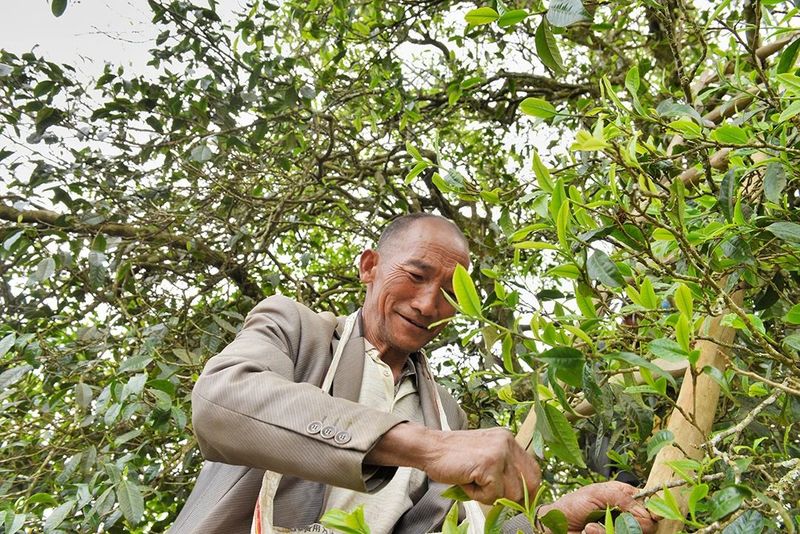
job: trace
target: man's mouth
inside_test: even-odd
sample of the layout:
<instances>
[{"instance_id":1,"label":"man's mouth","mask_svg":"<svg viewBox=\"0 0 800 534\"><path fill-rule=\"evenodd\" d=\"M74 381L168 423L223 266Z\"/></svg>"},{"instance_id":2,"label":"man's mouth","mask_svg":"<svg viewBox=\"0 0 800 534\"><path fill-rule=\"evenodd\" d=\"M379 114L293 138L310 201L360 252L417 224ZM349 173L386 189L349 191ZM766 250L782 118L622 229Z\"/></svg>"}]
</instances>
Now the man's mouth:
<instances>
[{"instance_id":1,"label":"man's mouth","mask_svg":"<svg viewBox=\"0 0 800 534\"><path fill-rule=\"evenodd\" d=\"M423 323L418 322L408 318L402 315L399 316L405 320L405 321L418 328L422 330L427 331L429 330L427 326Z\"/></svg>"}]
</instances>

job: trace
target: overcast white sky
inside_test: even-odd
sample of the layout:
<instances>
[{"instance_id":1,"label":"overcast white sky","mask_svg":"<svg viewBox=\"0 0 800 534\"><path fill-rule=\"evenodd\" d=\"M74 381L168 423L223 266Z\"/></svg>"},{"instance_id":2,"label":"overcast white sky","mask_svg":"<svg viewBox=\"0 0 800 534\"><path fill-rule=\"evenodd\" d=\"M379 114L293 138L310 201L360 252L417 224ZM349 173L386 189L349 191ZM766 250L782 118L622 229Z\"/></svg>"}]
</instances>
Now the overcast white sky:
<instances>
[{"instance_id":1,"label":"overcast white sky","mask_svg":"<svg viewBox=\"0 0 800 534\"><path fill-rule=\"evenodd\" d=\"M95 75L102 70L103 63L108 62L141 72L148 59L147 52L159 30L151 21L152 15L146 0L71 0L64 14L57 19L51 12L49 0L1 0L0 5L0 47L17 55L34 49L37 54L55 62L71 64L86 75ZM242 3L238 0L220 0L218 10L223 17ZM193 0L200 5L204 0Z\"/></svg>"}]
</instances>

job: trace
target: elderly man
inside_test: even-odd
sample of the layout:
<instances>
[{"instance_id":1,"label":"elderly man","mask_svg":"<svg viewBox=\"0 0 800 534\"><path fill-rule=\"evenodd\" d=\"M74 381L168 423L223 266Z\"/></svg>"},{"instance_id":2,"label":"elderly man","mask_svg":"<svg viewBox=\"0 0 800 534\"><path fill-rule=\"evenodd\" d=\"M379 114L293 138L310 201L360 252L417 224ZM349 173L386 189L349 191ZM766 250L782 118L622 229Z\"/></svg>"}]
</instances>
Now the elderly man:
<instances>
[{"instance_id":1,"label":"elderly man","mask_svg":"<svg viewBox=\"0 0 800 534\"><path fill-rule=\"evenodd\" d=\"M449 485L460 485L471 498L488 504L501 497L521 501L525 484L532 495L540 485L540 470L535 460L516 444L511 434L504 429L466 430L466 418L453 399L435 384L421 349L443 329L435 324L455 313L442 292L452 293L452 275L457 264L469 266L467 239L451 221L431 214L416 214L399 218L384 230L376 250L365 250L360 257L360 277L367 289L362 309L348 320L316 312L281 296L268 297L253 309L235 340L207 364L193 391L193 425L206 462L192 494L170 532L247 533L250 529L265 470L283 475L274 498L274 524L301 532L319 531L318 521L327 509L363 507L373 533L423 534L439 528L451 503L439 495ZM631 497L634 489L620 483L588 486L553 503L567 515L572 530L582 531L590 511L610 505L633 512L646 532L654 527L648 512ZM507 525L512 533L525 525L513 520Z\"/></svg>"}]
</instances>

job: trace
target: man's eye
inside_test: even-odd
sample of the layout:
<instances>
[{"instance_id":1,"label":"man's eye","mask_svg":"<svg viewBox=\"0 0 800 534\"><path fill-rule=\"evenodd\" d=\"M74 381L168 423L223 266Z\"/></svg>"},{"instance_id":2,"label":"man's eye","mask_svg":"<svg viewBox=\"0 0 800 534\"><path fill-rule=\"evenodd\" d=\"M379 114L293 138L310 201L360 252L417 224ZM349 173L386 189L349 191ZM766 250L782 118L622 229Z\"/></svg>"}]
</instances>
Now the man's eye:
<instances>
[{"instance_id":1,"label":"man's eye","mask_svg":"<svg viewBox=\"0 0 800 534\"><path fill-rule=\"evenodd\" d=\"M409 274L414 281L421 281L423 280L423 276L420 274L414 272L410 272L409 270Z\"/></svg>"}]
</instances>

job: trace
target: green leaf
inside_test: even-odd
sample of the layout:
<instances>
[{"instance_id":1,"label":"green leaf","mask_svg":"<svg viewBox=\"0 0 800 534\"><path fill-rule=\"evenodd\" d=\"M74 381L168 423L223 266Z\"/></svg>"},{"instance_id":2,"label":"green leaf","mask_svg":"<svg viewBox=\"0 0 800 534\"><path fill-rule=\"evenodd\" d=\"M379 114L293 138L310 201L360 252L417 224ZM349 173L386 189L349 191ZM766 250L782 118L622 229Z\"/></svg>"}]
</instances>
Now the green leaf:
<instances>
[{"instance_id":1,"label":"green leaf","mask_svg":"<svg viewBox=\"0 0 800 534\"><path fill-rule=\"evenodd\" d=\"M427 162L419 161L414 167L406 176L404 180L404 185L409 185L413 180L417 176L424 170L429 166Z\"/></svg>"},{"instance_id":2,"label":"green leaf","mask_svg":"<svg viewBox=\"0 0 800 534\"><path fill-rule=\"evenodd\" d=\"M792 307L783 318L786 322L793 324L800 324L800 303Z\"/></svg>"},{"instance_id":3,"label":"green leaf","mask_svg":"<svg viewBox=\"0 0 800 534\"><path fill-rule=\"evenodd\" d=\"M781 54L776 71L778 75L785 73L794 68L800 47L800 38L798 38L787 47Z\"/></svg>"},{"instance_id":4,"label":"green leaf","mask_svg":"<svg viewBox=\"0 0 800 534\"><path fill-rule=\"evenodd\" d=\"M688 500L688 508L692 518L695 518L696 511L696 507L699 502L706 497L709 491L709 486L706 484L698 484L692 488Z\"/></svg>"},{"instance_id":5,"label":"green leaf","mask_svg":"<svg viewBox=\"0 0 800 534\"><path fill-rule=\"evenodd\" d=\"M553 508L544 515L539 518L540 522L552 532L552 534L567 534L569 525L566 515L560 510Z\"/></svg>"},{"instance_id":6,"label":"green leaf","mask_svg":"<svg viewBox=\"0 0 800 534\"><path fill-rule=\"evenodd\" d=\"M464 490L461 486L454 485L449 487L441 493L441 496L446 499L460 502L464 502L472 500L469 496Z\"/></svg>"},{"instance_id":7,"label":"green leaf","mask_svg":"<svg viewBox=\"0 0 800 534\"><path fill-rule=\"evenodd\" d=\"M792 118L800 113L800 100L795 100L786 108L782 111L778 119L778 123L784 122Z\"/></svg>"},{"instance_id":8,"label":"green leaf","mask_svg":"<svg viewBox=\"0 0 800 534\"><path fill-rule=\"evenodd\" d=\"M649 350L657 357L672 362L682 362L686 360L688 355L686 351L673 340L666 338L660 338L652 341L648 344Z\"/></svg>"},{"instance_id":9,"label":"green leaf","mask_svg":"<svg viewBox=\"0 0 800 534\"><path fill-rule=\"evenodd\" d=\"M688 353L691 351L691 347L692 329L691 324L685 315L681 314L678 318L675 328L676 336L679 345Z\"/></svg>"},{"instance_id":10,"label":"green leaf","mask_svg":"<svg viewBox=\"0 0 800 534\"><path fill-rule=\"evenodd\" d=\"M522 113L526 115L547 119L556 115L556 110L552 105L543 99L539 98L525 98L520 104L519 108Z\"/></svg>"},{"instance_id":11,"label":"green leaf","mask_svg":"<svg viewBox=\"0 0 800 534\"><path fill-rule=\"evenodd\" d=\"M198 145L191 150L190 156L189 160L201 163L207 162L213 158L213 154L210 148L204 143L199 145Z\"/></svg>"},{"instance_id":12,"label":"green leaf","mask_svg":"<svg viewBox=\"0 0 800 534\"><path fill-rule=\"evenodd\" d=\"M628 70L625 79L625 86L632 95L637 95L640 85L640 76L638 66L635 65Z\"/></svg>"},{"instance_id":13,"label":"green leaf","mask_svg":"<svg viewBox=\"0 0 800 534\"><path fill-rule=\"evenodd\" d=\"M16 333L11 333L3 337L0 341L0 359L14 346L16 339Z\"/></svg>"},{"instance_id":14,"label":"green leaf","mask_svg":"<svg viewBox=\"0 0 800 534\"><path fill-rule=\"evenodd\" d=\"M550 4L546 15L547 21L555 27L566 27L579 21L589 20L589 15L582 4L581 0L553 0Z\"/></svg>"},{"instance_id":15,"label":"green leaf","mask_svg":"<svg viewBox=\"0 0 800 534\"><path fill-rule=\"evenodd\" d=\"M43 259L38 263L36 272L34 278L40 283L45 281L49 279L55 272L55 268L56 266L55 261L52 257L48 257Z\"/></svg>"},{"instance_id":16,"label":"green leaf","mask_svg":"<svg viewBox=\"0 0 800 534\"><path fill-rule=\"evenodd\" d=\"M407 141L405 144L406 151L413 157L415 161L421 162L425 160L424 159L418 149L416 148Z\"/></svg>"},{"instance_id":17,"label":"green leaf","mask_svg":"<svg viewBox=\"0 0 800 534\"><path fill-rule=\"evenodd\" d=\"M462 312L471 317L481 317L481 303L476 290L474 283L466 269L460 264L458 264L453 275L453 285L457 300Z\"/></svg>"},{"instance_id":18,"label":"green leaf","mask_svg":"<svg viewBox=\"0 0 800 534\"><path fill-rule=\"evenodd\" d=\"M576 280L581 277L580 269L574 264L570 263L553 267L545 273L545 277L564 278Z\"/></svg>"},{"instance_id":19,"label":"green leaf","mask_svg":"<svg viewBox=\"0 0 800 534\"><path fill-rule=\"evenodd\" d=\"M570 210L570 201L565 199L560 208L556 220L557 237L562 249L567 252L570 252L568 237L568 229L571 211Z\"/></svg>"},{"instance_id":20,"label":"green leaf","mask_svg":"<svg viewBox=\"0 0 800 534\"><path fill-rule=\"evenodd\" d=\"M576 135L575 140L570 148L573 151L598 151L606 149L609 145L604 139L596 137L586 130L579 130Z\"/></svg>"},{"instance_id":21,"label":"green leaf","mask_svg":"<svg viewBox=\"0 0 800 534\"><path fill-rule=\"evenodd\" d=\"M657 515L665 518L679 521L683 521L684 517L676 503L675 499L668 488L664 488L664 497L653 496L646 502L646 508Z\"/></svg>"},{"instance_id":22,"label":"green leaf","mask_svg":"<svg viewBox=\"0 0 800 534\"><path fill-rule=\"evenodd\" d=\"M674 441L674 434L669 430L665 429L657 432L648 440L647 447L647 458L648 462L652 460L660 450L667 446L671 445Z\"/></svg>"},{"instance_id":23,"label":"green leaf","mask_svg":"<svg viewBox=\"0 0 800 534\"><path fill-rule=\"evenodd\" d=\"M558 250L559 247L550 243L544 242L527 241L524 241L513 244L513 248L520 249L550 250Z\"/></svg>"},{"instance_id":24,"label":"green leaf","mask_svg":"<svg viewBox=\"0 0 800 534\"><path fill-rule=\"evenodd\" d=\"M614 534L642 534L641 528L637 520L628 512L624 512L617 517L614 523Z\"/></svg>"},{"instance_id":25,"label":"green leaf","mask_svg":"<svg viewBox=\"0 0 800 534\"><path fill-rule=\"evenodd\" d=\"M686 139L695 139L702 136L702 131L701 127L691 120L683 119L679 119L669 123L668 126L677 131Z\"/></svg>"},{"instance_id":26,"label":"green leaf","mask_svg":"<svg viewBox=\"0 0 800 534\"><path fill-rule=\"evenodd\" d=\"M778 162L770 162L767 166L764 176L764 194L766 199L776 204L780 204L782 200L782 193L787 184L786 176L783 165Z\"/></svg>"},{"instance_id":27,"label":"green leaf","mask_svg":"<svg viewBox=\"0 0 800 534\"><path fill-rule=\"evenodd\" d=\"M800 94L800 77L790 73L784 73L782 74L778 74L777 77L779 81L789 92L794 93Z\"/></svg>"},{"instance_id":28,"label":"green leaf","mask_svg":"<svg viewBox=\"0 0 800 534\"><path fill-rule=\"evenodd\" d=\"M746 499L751 496L751 492L742 486L730 486L715 493L709 501L710 521L717 521L729 515L739 509Z\"/></svg>"},{"instance_id":29,"label":"green leaf","mask_svg":"<svg viewBox=\"0 0 800 534\"><path fill-rule=\"evenodd\" d=\"M116 489L117 499L123 515L131 524L136 525L141 521L144 511L144 500L141 492L137 484L133 483L126 479L122 479Z\"/></svg>"},{"instance_id":30,"label":"green leaf","mask_svg":"<svg viewBox=\"0 0 800 534\"><path fill-rule=\"evenodd\" d=\"M732 169L726 173L721 183L718 195L718 201L719 207L725 218L729 222L733 221L734 204L736 199L737 177L735 171Z\"/></svg>"},{"instance_id":31,"label":"green leaf","mask_svg":"<svg viewBox=\"0 0 800 534\"><path fill-rule=\"evenodd\" d=\"M549 24L546 19L543 19L537 28L535 35L535 46L537 55L543 64L548 68L559 74L564 72L563 60L560 53L557 43Z\"/></svg>"},{"instance_id":32,"label":"green leaf","mask_svg":"<svg viewBox=\"0 0 800 534\"><path fill-rule=\"evenodd\" d=\"M14 534L20 530L23 526L27 517L25 513L18 514L11 510L7 510L5 514L3 525L5 534Z\"/></svg>"},{"instance_id":33,"label":"green leaf","mask_svg":"<svg viewBox=\"0 0 800 534\"><path fill-rule=\"evenodd\" d=\"M474 26L488 24L489 24L499 19L499 14L493 9L489 7L482 7L469 11L465 16L465 21L470 25Z\"/></svg>"},{"instance_id":34,"label":"green leaf","mask_svg":"<svg viewBox=\"0 0 800 534\"><path fill-rule=\"evenodd\" d=\"M680 283L674 294L676 306L681 313L685 315L690 322L693 315L693 298L691 290L684 284Z\"/></svg>"},{"instance_id":35,"label":"green leaf","mask_svg":"<svg viewBox=\"0 0 800 534\"><path fill-rule=\"evenodd\" d=\"M793 334L788 336L783 340L783 344L797 351L800 351L800 334Z\"/></svg>"},{"instance_id":36,"label":"green leaf","mask_svg":"<svg viewBox=\"0 0 800 534\"><path fill-rule=\"evenodd\" d=\"M516 9L514 10L509 10L502 14L498 20L498 25L502 28L506 28L516 24L528 17L528 12L523 9Z\"/></svg>"},{"instance_id":37,"label":"green leaf","mask_svg":"<svg viewBox=\"0 0 800 534\"><path fill-rule=\"evenodd\" d=\"M324 526L341 532L345 534L370 534L370 529L366 522L364 515L363 505L357 507L353 512L348 513L338 509L332 509L325 512L320 521Z\"/></svg>"},{"instance_id":38,"label":"green leaf","mask_svg":"<svg viewBox=\"0 0 800 534\"><path fill-rule=\"evenodd\" d=\"M728 525L722 530L722 534L760 534L767 526L763 516L756 510L751 510L746 511L734 521Z\"/></svg>"},{"instance_id":39,"label":"green leaf","mask_svg":"<svg viewBox=\"0 0 800 534\"><path fill-rule=\"evenodd\" d=\"M64 13L67 7L68 0L52 0L51 5L51 11L54 16L59 17Z\"/></svg>"},{"instance_id":40,"label":"green leaf","mask_svg":"<svg viewBox=\"0 0 800 534\"><path fill-rule=\"evenodd\" d=\"M595 250L591 256L587 259L587 272L590 279L597 281L608 287L618 287L624 285L624 280L616 264L610 259L606 253L600 250Z\"/></svg>"},{"instance_id":41,"label":"green leaf","mask_svg":"<svg viewBox=\"0 0 800 534\"><path fill-rule=\"evenodd\" d=\"M59 527L71 512L75 504L75 501L67 501L56 508L52 511L45 521L43 527L44 533L49 534Z\"/></svg>"},{"instance_id":42,"label":"green leaf","mask_svg":"<svg viewBox=\"0 0 800 534\"><path fill-rule=\"evenodd\" d=\"M720 126L711 133L711 138L720 143L729 144L743 145L748 143L749 137L746 130L738 126L731 124L725 124Z\"/></svg>"},{"instance_id":43,"label":"green leaf","mask_svg":"<svg viewBox=\"0 0 800 534\"><path fill-rule=\"evenodd\" d=\"M643 306L650 309L657 309L659 302L654 290L652 283L648 277L645 277L641 284L640 292L640 296Z\"/></svg>"},{"instance_id":44,"label":"green leaf","mask_svg":"<svg viewBox=\"0 0 800 534\"><path fill-rule=\"evenodd\" d=\"M563 461L581 467L585 466L575 432L563 413L549 403L536 403L537 415L537 428L541 433L545 441L555 455Z\"/></svg>"},{"instance_id":45,"label":"green leaf","mask_svg":"<svg viewBox=\"0 0 800 534\"><path fill-rule=\"evenodd\" d=\"M534 150L532 166L540 189L546 192L553 192L553 184L549 170L539 157L538 151Z\"/></svg>"},{"instance_id":46,"label":"green leaf","mask_svg":"<svg viewBox=\"0 0 800 534\"><path fill-rule=\"evenodd\" d=\"M0 392L3 392L18 382L28 374L33 369L31 365L27 364L23 364L14 367L8 368L1 373L0 374Z\"/></svg>"},{"instance_id":47,"label":"green leaf","mask_svg":"<svg viewBox=\"0 0 800 534\"><path fill-rule=\"evenodd\" d=\"M585 358L582 352L574 348L568 347L555 347L544 352L536 358L546 363L555 370L558 377L565 382L575 387L581 387L582 383L582 379L583 367L585 363Z\"/></svg>"},{"instance_id":48,"label":"green leaf","mask_svg":"<svg viewBox=\"0 0 800 534\"><path fill-rule=\"evenodd\" d=\"M766 230L778 237L786 241L796 244L800 244L800 224L789 222L775 222L766 227Z\"/></svg>"}]
</instances>

